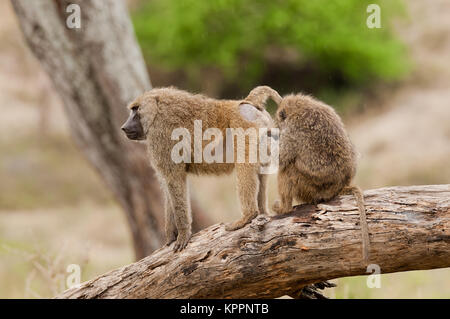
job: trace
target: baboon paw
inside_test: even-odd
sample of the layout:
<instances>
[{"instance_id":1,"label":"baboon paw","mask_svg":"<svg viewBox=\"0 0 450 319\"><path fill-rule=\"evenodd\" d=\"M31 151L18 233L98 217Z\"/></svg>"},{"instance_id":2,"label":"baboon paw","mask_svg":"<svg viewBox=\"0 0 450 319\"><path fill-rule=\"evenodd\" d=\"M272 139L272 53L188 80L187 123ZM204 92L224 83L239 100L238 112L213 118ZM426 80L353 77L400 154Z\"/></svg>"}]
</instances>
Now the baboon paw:
<instances>
[{"instance_id":1,"label":"baboon paw","mask_svg":"<svg viewBox=\"0 0 450 319\"><path fill-rule=\"evenodd\" d=\"M278 214L281 213L281 204L280 200L276 200L273 205L272 208L273 211Z\"/></svg>"},{"instance_id":2,"label":"baboon paw","mask_svg":"<svg viewBox=\"0 0 450 319\"><path fill-rule=\"evenodd\" d=\"M170 236L172 237L167 237L166 240L166 246L168 246L172 244L176 239L176 237L174 236Z\"/></svg>"},{"instance_id":3,"label":"baboon paw","mask_svg":"<svg viewBox=\"0 0 450 319\"><path fill-rule=\"evenodd\" d=\"M260 207L259 212L260 215L268 215L269 209L266 207Z\"/></svg>"},{"instance_id":4,"label":"baboon paw","mask_svg":"<svg viewBox=\"0 0 450 319\"><path fill-rule=\"evenodd\" d=\"M184 249L187 245L191 237L191 235L190 234L182 235L179 234L177 238L174 246L173 249L176 252L178 252Z\"/></svg>"},{"instance_id":5,"label":"baboon paw","mask_svg":"<svg viewBox=\"0 0 450 319\"><path fill-rule=\"evenodd\" d=\"M241 228L245 226L247 224L244 222L233 222L235 223L230 223L225 225L225 230L228 231L233 231Z\"/></svg>"},{"instance_id":6,"label":"baboon paw","mask_svg":"<svg viewBox=\"0 0 450 319\"><path fill-rule=\"evenodd\" d=\"M276 200L273 205L272 208L273 212L277 214L277 215L289 213L292 210L288 209L283 209L282 205L281 204L280 200Z\"/></svg>"},{"instance_id":7,"label":"baboon paw","mask_svg":"<svg viewBox=\"0 0 450 319\"><path fill-rule=\"evenodd\" d=\"M166 245L168 246L172 243L177 239L177 232L175 231L171 232L166 232Z\"/></svg>"},{"instance_id":8,"label":"baboon paw","mask_svg":"<svg viewBox=\"0 0 450 319\"><path fill-rule=\"evenodd\" d=\"M257 216L258 212L256 212L256 213L249 217L245 218L243 218L235 222L231 223L225 225L225 230L230 231L232 231L243 228L243 227L249 223Z\"/></svg>"}]
</instances>

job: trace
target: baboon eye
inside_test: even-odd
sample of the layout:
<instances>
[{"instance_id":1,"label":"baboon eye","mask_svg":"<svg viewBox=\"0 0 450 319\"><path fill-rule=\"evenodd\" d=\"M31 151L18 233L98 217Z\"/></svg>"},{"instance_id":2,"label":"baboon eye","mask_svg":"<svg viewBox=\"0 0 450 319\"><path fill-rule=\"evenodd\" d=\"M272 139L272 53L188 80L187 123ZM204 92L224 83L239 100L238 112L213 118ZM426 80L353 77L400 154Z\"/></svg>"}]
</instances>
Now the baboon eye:
<instances>
[{"instance_id":1,"label":"baboon eye","mask_svg":"<svg viewBox=\"0 0 450 319\"><path fill-rule=\"evenodd\" d=\"M279 113L279 117L281 120L285 120L286 118L286 114L285 110L281 110Z\"/></svg>"},{"instance_id":2,"label":"baboon eye","mask_svg":"<svg viewBox=\"0 0 450 319\"><path fill-rule=\"evenodd\" d=\"M136 105L132 107L131 110L135 112L139 109L139 105Z\"/></svg>"}]
</instances>

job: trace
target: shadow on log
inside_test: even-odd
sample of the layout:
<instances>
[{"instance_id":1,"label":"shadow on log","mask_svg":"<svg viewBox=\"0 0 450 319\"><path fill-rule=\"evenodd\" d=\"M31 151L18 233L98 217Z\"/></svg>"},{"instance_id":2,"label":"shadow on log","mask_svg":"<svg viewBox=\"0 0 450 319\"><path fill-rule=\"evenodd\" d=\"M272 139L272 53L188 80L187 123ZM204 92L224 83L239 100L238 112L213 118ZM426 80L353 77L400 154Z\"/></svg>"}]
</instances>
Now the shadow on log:
<instances>
[{"instance_id":1,"label":"shadow on log","mask_svg":"<svg viewBox=\"0 0 450 319\"><path fill-rule=\"evenodd\" d=\"M176 255L170 247L162 248L140 261L105 274L62 293L58 298L273 298L285 295L298 295L301 288L311 284L345 276L367 275L361 254L361 239L358 210L352 196L342 196L324 204L296 206L290 214L272 217L260 216L244 228L233 232L226 232L223 224L216 224L194 235L186 249ZM429 185L425 186L392 187L366 191L365 196L371 243L370 263L379 265L382 273L450 267L450 185Z\"/></svg>"}]
</instances>

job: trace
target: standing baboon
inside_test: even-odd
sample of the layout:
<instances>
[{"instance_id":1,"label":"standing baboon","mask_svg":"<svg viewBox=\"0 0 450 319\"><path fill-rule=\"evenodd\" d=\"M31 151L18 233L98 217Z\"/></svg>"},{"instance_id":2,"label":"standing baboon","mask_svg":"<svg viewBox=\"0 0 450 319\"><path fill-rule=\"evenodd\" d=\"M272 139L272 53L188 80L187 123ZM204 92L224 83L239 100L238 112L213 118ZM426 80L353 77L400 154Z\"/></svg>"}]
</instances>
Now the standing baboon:
<instances>
[{"instance_id":1,"label":"standing baboon","mask_svg":"<svg viewBox=\"0 0 450 319\"><path fill-rule=\"evenodd\" d=\"M367 222L362 192L358 187L350 185L356 171L356 152L345 130L341 119L331 107L309 96L299 94L284 97L278 107L275 121L280 131L278 184L280 200L274 203L273 210L278 213L286 213L292 210L293 198L301 202L315 204L329 200L340 194L349 192L353 193L356 199L360 213L360 222L363 238L363 259L368 261L369 239Z\"/></svg>"},{"instance_id":2,"label":"standing baboon","mask_svg":"<svg viewBox=\"0 0 450 319\"><path fill-rule=\"evenodd\" d=\"M187 244L191 236L191 213L189 201L187 178L187 174L227 174L236 169L238 194L242 212L242 219L226 226L226 230L235 230L250 222L259 213L267 213L266 176L259 171L262 164L259 160L251 161L249 149L260 141L259 136L246 138L247 129L269 128L273 126L272 119L264 108L264 104L268 98L272 98L278 105L281 99L277 92L266 86L261 86L252 90L246 99L241 101L231 100L217 100L201 95L196 95L173 88L163 88L153 89L136 98L129 106L130 116L122 128L129 139L145 141L151 163L158 175L165 197L166 235L168 244L176 240L174 247L176 251L183 249ZM211 145L215 147L214 156L227 154L226 160L212 162L198 159L207 149L211 149ZM183 150L183 160L174 159L174 152L181 143L176 140L181 134L189 142ZM244 143L234 143L234 138L244 135ZM196 143L195 134L201 134L200 144ZM220 137L210 133L213 129L220 132ZM231 148L233 152L231 162L227 156ZM239 154L244 154L244 161L237 160ZM236 129L239 133L236 137L230 129ZM208 134L211 141L201 139ZM182 134L187 132L188 138ZM197 123L202 123L199 129ZM194 135L194 142L190 140Z\"/></svg>"}]
</instances>

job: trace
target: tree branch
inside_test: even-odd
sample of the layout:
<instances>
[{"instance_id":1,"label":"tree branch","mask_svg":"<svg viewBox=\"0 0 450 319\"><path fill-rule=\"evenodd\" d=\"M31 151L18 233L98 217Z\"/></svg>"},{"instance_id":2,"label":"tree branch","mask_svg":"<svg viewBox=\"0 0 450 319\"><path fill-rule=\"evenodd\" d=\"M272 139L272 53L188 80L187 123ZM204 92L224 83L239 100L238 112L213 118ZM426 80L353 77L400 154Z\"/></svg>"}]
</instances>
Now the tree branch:
<instances>
[{"instance_id":1,"label":"tree branch","mask_svg":"<svg viewBox=\"0 0 450 319\"><path fill-rule=\"evenodd\" d=\"M260 216L241 230L226 232L222 224L214 225L194 235L186 249L176 255L169 247L164 247L138 262L112 271L64 292L57 298L271 298L294 293L306 285L344 276L367 275L361 254L361 237L358 211L353 196L342 196L324 204L296 206L290 214L272 217ZM450 267L450 185L429 185L427 186L394 187L365 191L365 197L370 234L370 263L379 265L382 273Z\"/></svg>"}]
</instances>

